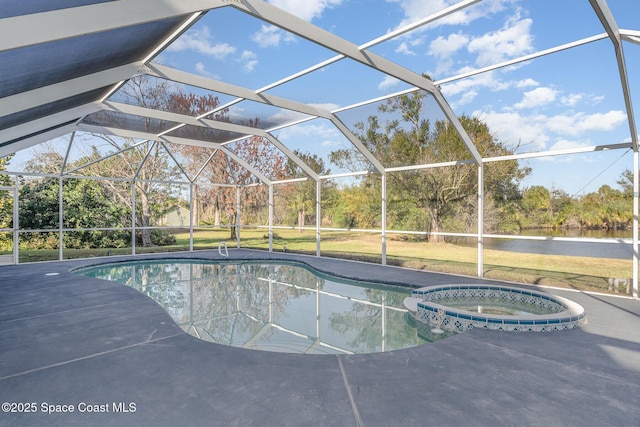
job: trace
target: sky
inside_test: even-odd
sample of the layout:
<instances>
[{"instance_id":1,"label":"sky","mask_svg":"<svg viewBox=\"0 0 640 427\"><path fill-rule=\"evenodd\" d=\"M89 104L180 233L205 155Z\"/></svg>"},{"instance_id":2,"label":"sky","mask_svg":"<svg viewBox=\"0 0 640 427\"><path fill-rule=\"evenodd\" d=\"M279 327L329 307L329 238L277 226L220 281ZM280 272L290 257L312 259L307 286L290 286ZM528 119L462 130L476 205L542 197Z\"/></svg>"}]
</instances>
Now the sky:
<instances>
[{"instance_id":1,"label":"sky","mask_svg":"<svg viewBox=\"0 0 640 427\"><path fill-rule=\"evenodd\" d=\"M612 42L606 38L575 48L463 79L450 79L470 71L603 33L603 28L587 0L484 0L470 7L371 48L373 52L416 73L426 73L436 82L455 113L478 117L488 124L495 138L520 153L570 149L631 141ZM232 8L226 7L210 11L154 60L161 64L257 90L335 56L333 52ZM358 46L458 3L452 0L269 0L275 5ZM407 89L406 84L351 60L341 60L303 77L268 90L272 94L334 110ZM532 168L532 174L522 183L522 187L537 185L564 190L571 195L594 191L604 183L615 187L622 170L632 168L632 154L624 150L522 160L522 164ZM273 132L290 148L327 157L332 150L349 147L349 143L331 124L319 119ZM262 122L277 124L292 120L291 113L254 103L244 102L230 109L229 116L260 117ZM609 5L620 29L639 30L636 17L640 15L640 3L634 0L609 0ZM632 94L639 94L640 45L625 42L624 46ZM369 115L378 114L376 103L338 115L351 128ZM433 122L444 117L435 103L430 103L426 114ZM222 103L234 99L219 93ZM640 96L636 96L636 112L640 107ZM199 93L199 89L186 87L186 91ZM342 172L332 164L332 173Z\"/></svg>"}]
</instances>

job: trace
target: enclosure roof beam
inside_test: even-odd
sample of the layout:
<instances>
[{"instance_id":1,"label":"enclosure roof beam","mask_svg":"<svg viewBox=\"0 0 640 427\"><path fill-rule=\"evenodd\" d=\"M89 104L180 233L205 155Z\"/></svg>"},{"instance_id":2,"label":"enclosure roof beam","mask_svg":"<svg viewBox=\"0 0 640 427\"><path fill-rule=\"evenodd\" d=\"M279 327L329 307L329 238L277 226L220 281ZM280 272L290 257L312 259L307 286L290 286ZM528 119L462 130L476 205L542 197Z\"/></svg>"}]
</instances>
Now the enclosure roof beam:
<instances>
[{"instance_id":1,"label":"enclosure roof beam","mask_svg":"<svg viewBox=\"0 0 640 427\"><path fill-rule=\"evenodd\" d=\"M184 84L230 95L249 100L282 108L287 110L294 111L316 117L329 118L330 112L325 109L264 93L258 93L246 88L209 78L200 76L153 63L155 64L148 64L145 70L146 74Z\"/></svg>"},{"instance_id":2,"label":"enclosure roof beam","mask_svg":"<svg viewBox=\"0 0 640 427\"><path fill-rule=\"evenodd\" d=\"M195 183L199 178L202 173L206 168L209 163L210 163L217 153L219 149L215 149L203 164L194 176L192 181Z\"/></svg>"},{"instance_id":3,"label":"enclosure roof beam","mask_svg":"<svg viewBox=\"0 0 640 427\"><path fill-rule=\"evenodd\" d=\"M267 132L266 138L274 145L279 149L290 159L297 165L311 178L316 182L320 180L319 175L312 169L298 156L282 143L273 135Z\"/></svg>"},{"instance_id":4,"label":"enclosure roof beam","mask_svg":"<svg viewBox=\"0 0 640 427\"><path fill-rule=\"evenodd\" d=\"M222 151L226 154L228 158L232 158L236 162L242 166L257 177L259 180L268 185L272 185L272 181L261 172L247 162L231 151L224 147L220 147L221 151Z\"/></svg>"},{"instance_id":5,"label":"enclosure roof beam","mask_svg":"<svg viewBox=\"0 0 640 427\"><path fill-rule=\"evenodd\" d=\"M594 146L587 146L583 147L559 150L549 150L536 152L522 153L500 156L483 158L483 163L487 163L501 161L518 160L534 158L547 157L565 155L571 155L604 151L628 149L632 149L633 147L631 143L615 143L611 144Z\"/></svg>"},{"instance_id":6,"label":"enclosure roof beam","mask_svg":"<svg viewBox=\"0 0 640 427\"><path fill-rule=\"evenodd\" d=\"M79 118L96 111L100 110L100 105L96 103L90 103L85 105L46 116L45 117L6 129L0 131L0 155L7 155L15 152L46 141L50 139L50 135L57 134L54 130L63 128L68 130L63 135L74 130L74 124Z\"/></svg>"},{"instance_id":7,"label":"enclosure roof beam","mask_svg":"<svg viewBox=\"0 0 640 427\"><path fill-rule=\"evenodd\" d=\"M408 32L456 12L473 4L477 3L482 0L464 0L460 2L424 18L406 25L368 42L360 46L359 49L367 49L397 37ZM269 84L256 91L257 94L274 88L332 64L347 57L343 54L339 54L333 57L315 64L312 66Z\"/></svg>"},{"instance_id":8,"label":"enclosure roof beam","mask_svg":"<svg viewBox=\"0 0 640 427\"><path fill-rule=\"evenodd\" d=\"M156 146L159 142L155 140L151 142L151 145L148 145L144 157L138 166L138 167L133 176L133 181L135 182L138 178L139 174L140 174L152 151Z\"/></svg>"},{"instance_id":9,"label":"enclosure roof beam","mask_svg":"<svg viewBox=\"0 0 640 427\"><path fill-rule=\"evenodd\" d=\"M62 136L71 133L75 128L75 123L72 122L65 125L47 130L30 137L23 138L16 142L4 144L5 145L0 144L0 158L8 156L16 152Z\"/></svg>"},{"instance_id":10,"label":"enclosure roof beam","mask_svg":"<svg viewBox=\"0 0 640 427\"><path fill-rule=\"evenodd\" d=\"M625 104L629 128L634 151L638 151L638 137L633 109L633 105L631 100L630 89L625 58L620 31L618 26L607 4L604 0L589 0L592 6L614 46L615 53Z\"/></svg>"},{"instance_id":11,"label":"enclosure roof beam","mask_svg":"<svg viewBox=\"0 0 640 427\"><path fill-rule=\"evenodd\" d=\"M371 163L378 173L383 174L385 169L381 162L367 149L364 145L337 116L333 115L331 121L338 129L356 148L367 160Z\"/></svg>"},{"instance_id":12,"label":"enclosure roof beam","mask_svg":"<svg viewBox=\"0 0 640 427\"><path fill-rule=\"evenodd\" d=\"M63 175L69 175L77 171L82 169L93 165L107 159L118 155L130 150L134 149L148 141L140 141L140 142L133 144L130 146L109 153L97 159L92 160L84 164L77 166L70 170L63 173Z\"/></svg>"},{"instance_id":13,"label":"enclosure roof beam","mask_svg":"<svg viewBox=\"0 0 640 427\"><path fill-rule=\"evenodd\" d=\"M469 136L464 129L461 123L443 95L439 90L433 94L436 101L439 105L448 119L450 123L455 129L473 158L476 164L480 165L482 162L482 158L480 154Z\"/></svg>"},{"instance_id":14,"label":"enclosure roof beam","mask_svg":"<svg viewBox=\"0 0 640 427\"><path fill-rule=\"evenodd\" d=\"M186 115L143 107L121 103L108 101L103 103L107 110L143 117L169 121L180 123L184 125L188 125L205 128L214 129L243 134L249 136L254 135L266 137L267 133L261 129L216 120L202 119ZM168 133L164 132L158 136Z\"/></svg>"},{"instance_id":15,"label":"enclosure roof beam","mask_svg":"<svg viewBox=\"0 0 640 427\"><path fill-rule=\"evenodd\" d=\"M184 138L164 135L158 135L153 133L130 130L118 128L114 126L100 126L81 123L76 126L78 130L91 133L111 135L126 138L153 141L163 141L178 144L196 146L208 148L223 148L220 144L207 141Z\"/></svg>"},{"instance_id":16,"label":"enclosure roof beam","mask_svg":"<svg viewBox=\"0 0 640 427\"><path fill-rule=\"evenodd\" d=\"M640 31L620 29L620 31L621 39L636 44L640 44Z\"/></svg>"},{"instance_id":17,"label":"enclosure roof beam","mask_svg":"<svg viewBox=\"0 0 640 427\"><path fill-rule=\"evenodd\" d=\"M193 182L178 160L174 155L172 151L168 148L164 142L160 143L165 150L175 163L180 170L181 172L187 180L191 183L193 183Z\"/></svg>"},{"instance_id":18,"label":"enclosure roof beam","mask_svg":"<svg viewBox=\"0 0 640 427\"><path fill-rule=\"evenodd\" d=\"M88 5L0 19L0 52L65 39L126 27L133 26L222 7L229 6L228 1L220 0L165 0L159 1L135 0L111 1Z\"/></svg>"},{"instance_id":19,"label":"enclosure roof beam","mask_svg":"<svg viewBox=\"0 0 640 427\"><path fill-rule=\"evenodd\" d=\"M260 0L243 0L242 3L235 3L231 5L257 18L284 29L312 42L334 51L365 65L381 71L410 84L430 92L436 91L435 85L425 77L408 70L376 54L360 48L356 45L331 33L265 2Z\"/></svg>"},{"instance_id":20,"label":"enclosure roof beam","mask_svg":"<svg viewBox=\"0 0 640 427\"><path fill-rule=\"evenodd\" d=\"M47 104L78 95L100 88L109 86L132 77L140 72L140 63L134 63L98 72L69 80L8 96L0 99L0 116L7 116L14 113Z\"/></svg>"},{"instance_id":21,"label":"enclosure roof beam","mask_svg":"<svg viewBox=\"0 0 640 427\"><path fill-rule=\"evenodd\" d=\"M437 86L470 77L487 72L503 68L555 53L581 46L605 39L609 36L605 33L601 33L593 36L588 37L529 54L491 65L481 68L470 70L460 74L440 79L433 83Z\"/></svg>"},{"instance_id":22,"label":"enclosure roof beam","mask_svg":"<svg viewBox=\"0 0 640 427\"><path fill-rule=\"evenodd\" d=\"M305 163L294 153L290 150L273 135L261 129L220 121L204 119L199 119L191 116L157 110L126 104L114 102L105 102L104 105L108 110L121 112L134 115L162 120L172 121L194 126L215 129L244 134L248 137L252 136L256 136L268 139L274 145L299 166L308 175L316 181L319 180L318 174Z\"/></svg>"},{"instance_id":23,"label":"enclosure roof beam","mask_svg":"<svg viewBox=\"0 0 640 427\"><path fill-rule=\"evenodd\" d=\"M402 67L380 56L343 39L263 1L257 0L244 0L241 4L234 3L232 6L244 11L251 15L291 32L299 36L332 50L360 63L433 94L447 118L453 125L477 164L481 164L481 157L475 146L437 87L427 78Z\"/></svg>"},{"instance_id":24,"label":"enclosure roof beam","mask_svg":"<svg viewBox=\"0 0 640 427\"><path fill-rule=\"evenodd\" d=\"M266 184L271 184L271 180L255 168L239 157L234 153L224 147L220 144L199 140L163 135L157 135L152 133L128 130L109 126L98 126L83 124L79 124L78 129L83 131L95 133L108 134L124 138L139 139L151 141L167 142L175 144L204 147L207 148L215 148L219 149L253 174L259 179Z\"/></svg>"}]
</instances>

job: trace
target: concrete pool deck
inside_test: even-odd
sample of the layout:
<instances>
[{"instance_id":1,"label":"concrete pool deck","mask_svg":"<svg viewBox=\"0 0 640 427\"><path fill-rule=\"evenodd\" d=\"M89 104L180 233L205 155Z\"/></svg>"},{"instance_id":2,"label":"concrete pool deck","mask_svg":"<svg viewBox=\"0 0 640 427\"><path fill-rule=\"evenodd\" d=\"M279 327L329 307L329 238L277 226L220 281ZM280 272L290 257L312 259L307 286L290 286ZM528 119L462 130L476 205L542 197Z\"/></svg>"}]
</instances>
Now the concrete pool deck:
<instances>
[{"instance_id":1,"label":"concrete pool deck","mask_svg":"<svg viewBox=\"0 0 640 427\"><path fill-rule=\"evenodd\" d=\"M542 288L535 289L571 299L585 307L589 323L575 330L548 333L514 333L475 329L435 343L405 350L365 355L297 355L246 350L204 342L183 332L156 302L128 287L70 273L75 267L132 258L114 256L107 259L79 260L0 267L0 402L15 403L11 409L35 411L31 413L0 412L0 426L81 425L197 426L380 426L409 425L486 426L640 426L640 301L619 297ZM346 277L411 284L415 287L453 283L479 283L479 279L300 255L229 249L230 258L300 260L318 269ZM140 257L134 258L220 258L216 250Z\"/></svg>"}]
</instances>

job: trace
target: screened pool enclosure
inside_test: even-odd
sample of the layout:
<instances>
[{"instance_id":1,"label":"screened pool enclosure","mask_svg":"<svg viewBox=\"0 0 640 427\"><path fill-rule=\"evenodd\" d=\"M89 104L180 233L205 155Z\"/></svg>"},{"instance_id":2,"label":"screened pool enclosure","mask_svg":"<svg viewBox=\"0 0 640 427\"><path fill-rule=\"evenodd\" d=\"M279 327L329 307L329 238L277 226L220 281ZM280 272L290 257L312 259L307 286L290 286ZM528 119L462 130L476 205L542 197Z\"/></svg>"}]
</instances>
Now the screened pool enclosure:
<instances>
[{"instance_id":1,"label":"screened pool enclosure","mask_svg":"<svg viewBox=\"0 0 640 427\"><path fill-rule=\"evenodd\" d=\"M591 275L601 281L603 290L621 290L638 298L638 135L633 108L640 76L640 31L637 27L638 5L624 0L567 2L502 0L424 1L164 0L66 0L60 1L1 2L0 22L0 264L141 253L233 248L302 252L317 256L338 256L424 268L443 266L482 277L523 267L514 253L528 254L526 282L549 273L573 280L591 260L600 260L604 267Z\"/></svg>"}]
</instances>

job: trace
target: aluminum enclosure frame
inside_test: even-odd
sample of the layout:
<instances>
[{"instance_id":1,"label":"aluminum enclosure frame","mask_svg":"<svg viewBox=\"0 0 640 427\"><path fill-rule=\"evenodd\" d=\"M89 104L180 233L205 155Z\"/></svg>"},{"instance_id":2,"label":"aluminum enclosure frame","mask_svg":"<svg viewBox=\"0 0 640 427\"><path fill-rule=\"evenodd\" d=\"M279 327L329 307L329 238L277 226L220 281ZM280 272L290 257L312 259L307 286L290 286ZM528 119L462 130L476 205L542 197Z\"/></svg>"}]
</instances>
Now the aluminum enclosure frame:
<instances>
[{"instance_id":1,"label":"aluminum enclosure frame","mask_svg":"<svg viewBox=\"0 0 640 427\"><path fill-rule=\"evenodd\" d=\"M484 201L483 184L484 166L492 162L610 150L633 150L634 172L633 297L638 298L639 199L638 138L628 73L622 40L640 45L640 32L620 29L606 2L602 0L589 1L605 32L507 61L445 78L433 82L370 51L372 47L476 4L482 0L466 0L358 46L261 0L166 0L159 3L146 0L128 0L119 2L107 2L0 19L0 54L61 40L70 40L92 34L170 19L181 19L181 25L168 28L165 37L149 48L144 56L133 58L125 64L67 79L0 98L0 118L26 112L107 87L112 87L108 93L92 101L9 127L0 127L0 157L76 131L103 133L162 144L166 142L211 148L222 151L227 157L251 172L258 180L269 187L271 212L274 182L224 146L233 142L215 143L160 134L147 133L83 123L83 118L100 110L120 111L140 117L176 121L184 125L201 126L265 138L295 163L317 185L316 210L320 213L320 185L323 180L347 176L357 176L371 171L319 176L274 135L274 131L317 118L326 119L370 162L375 173L380 174L382 181L382 259L386 263L386 174L392 172L425 169L456 164L474 164L478 169L478 277L483 275L483 237L491 237L483 233L482 205ZM440 85L591 43L605 38L611 39L615 55L631 138L631 143L601 145L568 150L528 153L483 159L439 89ZM227 7L233 8L262 21L279 27L335 52L336 56L257 90L245 88L152 63L154 57L210 10ZM338 117L337 113L402 94L422 90L432 95L447 119L454 127L468 150L471 159L451 163L386 167L368 150ZM307 118L263 130L203 119L209 112L199 117L184 116L110 101L109 96L127 80L140 75L147 75L235 96L235 100L222 107L227 107L243 100L249 100L307 115ZM409 84L413 89L330 111L322 108L267 94L268 90L343 59L352 60ZM320 254L320 223L316 223L317 254ZM59 177L70 177L74 171L62 170ZM270 243L273 228L270 222Z\"/></svg>"}]
</instances>

